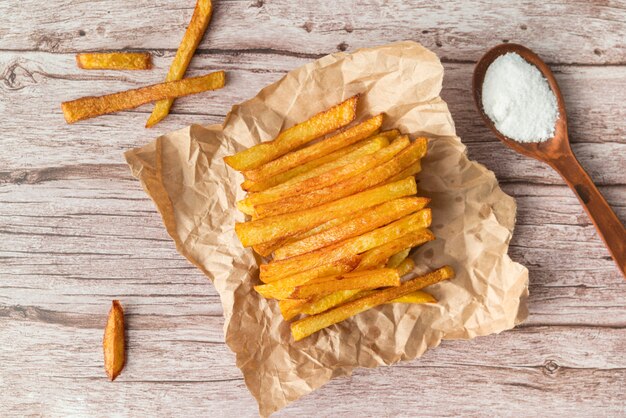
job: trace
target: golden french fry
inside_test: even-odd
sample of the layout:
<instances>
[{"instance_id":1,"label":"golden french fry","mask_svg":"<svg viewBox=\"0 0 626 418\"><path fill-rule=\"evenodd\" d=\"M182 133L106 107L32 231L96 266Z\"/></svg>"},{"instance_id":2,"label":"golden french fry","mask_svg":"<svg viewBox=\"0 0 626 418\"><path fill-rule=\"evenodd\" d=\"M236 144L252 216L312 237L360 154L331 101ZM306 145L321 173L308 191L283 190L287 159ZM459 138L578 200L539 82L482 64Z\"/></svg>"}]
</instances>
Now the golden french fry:
<instances>
[{"instance_id":1,"label":"golden french fry","mask_svg":"<svg viewBox=\"0 0 626 418\"><path fill-rule=\"evenodd\" d=\"M367 139L346 147L340 149L332 153L308 162L299 166L278 174L272 177L256 182L250 180L246 180L241 184L242 189L251 192L258 192L263 191L280 184L289 184L309 178L343 165L349 164L362 156L372 154L385 146L389 145L389 133L393 131L386 131Z\"/></svg>"},{"instance_id":2,"label":"golden french fry","mask_svg":"<svg viewBox=\"0 0 626 418\"><path fill-rule=\"evenodd\" d=\"M254 208L256 205L263 204L294 196L298 196L311 191L323 188L367 171L391 159L409 145L408 137L404 136L396 140L390 145L381 149L377 152L360 158L351 164L338 167L314 177L300 181L296 183L279 185L265 191L248 195L245 199L237 203L239 209L243 211L252 208L254 213Z\"/></svg>"},{"instance_id":3,"label":"golden french fry","mask_svg":"<svg viewBox=\"0 0 626 418\"><path fill-rule=\"evenodd\" d=\"M276 201L255 206L255 213L262 218L307 209L313 207L348 196L386 182L390 177L394 176L424 156L426 152L427 142L426 138L419 138L390 160L364 173L320 189L296 196L289 197Z\"/></svg>"},{"instance_id":4,"label":"golden french fry","mask_svg":"<svg viewBox=\"0 0 626 418\"><path fill-rule=\"evenodd\" d=\"M408 257L410 250L410 248L406 248L394 254L387 260L386 267L391 268L396 268Z\"/></svg>"},{"instance_id":5,"label":"golden french fry","mask_svg":"<svg viewBox=\"0 0 626 418\"><path fill-rule=\"evenodd\" d=\"M433 303L437 303L437 299L433 296L426 292L421 291L417 291L413 292L401 297L395 299L388 303L405 303L416 304Z\"/></svg>"},{"instance_id":6,"label":"golden french fry","mask_svg":"<svg viewBox=\"0 0 626 418\"><path fill-rule=\"evenodd\" d=\"M295 341L298 341L324 328L342 321L350 317L379 305L406 295L441 281L454 277L454 272L451 267L446 266L430 273L410 280L401 284L400 286L384 289L365 297L358 299L326 312L301 319L291 324L291 330Z\"/></svg>"},{"instance_id":7,"label":"golden french fry","mask_svg":"<svg viewBox=\"0 0 626 418\"><path fill-rule=\"evenodd\" d=\"M411 177L395 183L391 183L364 191L354 195L310 209L263 219L255 220L243 223L237 223L234 228L242 244L246 247L293 235L310 229L331 219L341 217L357 211L372 207L397 198L415 194L417 189L415 179Z\"/></svg>"},{"instance_id":8,"label":"golden french fry","mask_svg":"<svg viewBox=\"0 0 626 418\"><path fill-rule=\"evenodd\" d=\"M225 157L225 162L234 169L241 171L255 169L266 163L275 159L317 138L349 124L355 118L358 95L350 98L341 103L315 115L307 120L281 132L274 140L258 144L234 155Z\"/></svg>"},{"instance_id":9,"label":"golden french fry","mask_svg":"<svg viewBox=\"0 0 626 418\"><path fill-rule=\"evenodd\" d=\"M260 265L260 276L265 280L276 277L281 278L325 264L331 263L347 257L357 255L392 241L408 233L426 228L430 225L432 218L431 210L426 208L407 216L387 225L361 235L315 251L298 256Z\"/></svg>"},{"instance_id":10,"label":"golden french fry","mask_svg":"<svg viewBox=\"0 0 626 418\"><path fill-rule=\"evenodd\" d=\"M398 199L384 203L360 214L345 222L320 233L286 245L275 250L274 257L275 261L297 256L306 253L317 250L337 242L363 234L401 218L425 207L431 199L427 198L410 197Z\"/></svg>"},{"instance_id":11,"label":"golden french fry","mask_svg":"<svg viewBox=\"0 0 626 418\"><path fill-rule=\"evenodd\" d=\"M307 303L307 300L288 299L278 301L278 306L285 321L289 321L301 313L301 307Z\"/></svg>"},{"instance_id":12,"label":"golden french fry","mask_svg":"<svg viewBox=\"0 0 626 418\"><path fill-rule=\"evenodd\" d=\"M415 264L413 260L409 258L405 258L397 267L395 267L401 277L412 272L415 267Z\"/></svg>"},{"instance_id":13,"label":"golden french fry","mask_svg":"<svg viewBox=\"0 0 626 418\"><path fill-rule=\"evenodd\" d=\"M271 177L295 167L328 154L339 149L367 138L376 133L382 124L383 119L383 115L381 114L367 120L323 140L300 150L293 151L263 165L257 169L244 171L243 173L246 179L257 181Z\"/></svg>"},{"instance_id":14,"label":"golden french fry","mask_svg":"<svg viewBox=\"0 0 626 418\"><path fill-rule=\"evenodd\" d=\"M118 300L113 300L111 309L110 309L104 333L103 344L105 370L110 380L114 380L121 372L125 363L125 341L124 334L125 332L123 308Z\"/></svg>"},{"instance_id":15,"label":"golden french fry","mask_svg":"<svg viewBox=\"0 0 626 418\"><path fill-rule=\"evenodd\" d=\"M188 27L179 46L175 57L171 65L165 80L167 82L178 80L182 79L199 43L202 38L211 18L212 12L212 4L211 0L198 0L196 4ZM167 116L174 100L171 98L158 101L148 120L145 127L150 128Z\"/></svg>"},{"instance_id":16,"label":"golden french fry","mask_svg":"<svg viewBox=\"0 0 626 418\"><path fill-rule=\"evenodd\" d=\"M388 182L393 182L410 176L414 176L420 172L421 170L421 160L417 160L419 161L416 161L408 167L403 170L398 174L386 180Z\"/></svg>"},{"instance_id":17,"label":"golden french fry","mask_svg":"<svg viewBox=\"0 0 626 418\"><path fill-rule=\"evenodd\" d=\"M76 61L79 68L91 70L94 69L117 70L144 70L152 68L151 57L150 53L144 52L111 52L109 53L80 53L76 55Z\"/></svg>"},{"instance_id":18,"label":"golden french fry","mask_svg":"<svg viewBox=\"0 0 626 418\"><path fill-rule=\"evenodd\" d=\"M63 102L61 106L67 123L72 123L82 120L106 114L134 108L147 103L169 97L178 97L221 88L225 85L225 74L222 70L202 76L159 84L102 96L84 97L73 101Z\"/></svg>"},{"instance_id":19,"label":"golden french fry","mask_svg":"<svg viewBox=\"0 0 626 418\"><path fill-rule=\"evenodd\" d=\"M314 297L321 297L338 291L349 290L376 289L375 288L400 285L400 277L396 269L378 269L327 278L329 280L311 282L297 286L295 288L289 297L291 299L308 299Z\"/></svg>"}]
</instances>

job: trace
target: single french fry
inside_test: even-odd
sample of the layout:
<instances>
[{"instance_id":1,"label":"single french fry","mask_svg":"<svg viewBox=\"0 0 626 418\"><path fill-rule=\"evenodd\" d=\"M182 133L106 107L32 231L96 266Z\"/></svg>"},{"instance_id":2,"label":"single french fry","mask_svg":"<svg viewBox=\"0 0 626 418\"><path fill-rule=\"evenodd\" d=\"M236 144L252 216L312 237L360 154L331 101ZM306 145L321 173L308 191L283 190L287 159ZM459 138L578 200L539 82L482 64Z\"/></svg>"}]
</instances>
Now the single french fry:
<instances>
[{"instance_id":1,"label":"single french fry","mask_svg":"<svg viewBox=\"0 0 626 418\"><path fill-rule=\"evenodd\" d=\"M102 96L92 96L62 103L61 106L67 123L72 123L82 120L106 114L134 108L147 103L169 97L178 97L221 88L225 85L225 74L222 70L202 76L159 84Z\"/></svg>"},{"instance_id":2,"label":"single french fry","mask_svg":"<svg viewBox=\"0 0 626 418\"><path fill-rule=\"evenodd\" d=\"M144 70L152 68L151 57L150 53L144 52L110 52L108 53L80 53L76 55L76 61L79 68L91 70L97 69L112 70Z\"/></svg>"},{"instance_id":3,"label":"single french fry","mask_svg":"<svg viewBox=\"0 0 626 418\"><path fill-rule=\"evenodd\" d=\"M301 307L307 303L307 300L290 299L286 299L278 301L278 305L284 320L289 321L301 313Z\"/></svg>"},{"instance_id":4,"label":"single french fry","mask_svg":"<svg viewBox=\"0 0 626 418\"><path fill-rule=\"evenodd\" d=\"M338 291L349 290L376 289L375 288L390 286L400 286L400 277L396 269L378 269L354 273L350 275L336 276L323 281L310 282L302 285L296 286L289 298L294 299L308 299L314 297L321 297Z\"/></svg>"},{"instance_id":5,"label":"single french fry","mask_svg":"<svg viewBox=\"0 0 626 418\"><path fill-rule=\"evenodd\" d=\"M310 229L331 219L347 215L354 212L378 205L390 200L415 194L417 189L414 178L408 178L398 182L388 184L368 190L359 193L315 208L268 218L235 224L236 232L242 244L246 247L293 235Z\"/></svg>"},{"instance_id":6,"label":"single french fry","mask_svg":"<svg viewBox=\"0 0 626 418\"><path fill-rule=\"evenodd\" d=\"M394 222L359 236L345 240L327 247L298 256L260 265L260 276L265 279L277 277L282 278L290 275L349 257L363 253L371 249L388 243L408 233L426 228L430 225L432 218L431 210L426 208L402 218Z\"/></svg>"},{"instance_id":7,"label":"single french fry","mask_svg":"<svg viewBox=\"0 0 626 418\"><path fill-rule=\"evenodd\" d=\"M413 292L395 299L386 303L403 303L416 304L433 303L437 303L437 299L429 293L422 291L417 291Z\"/></svg>"},{"instance_id":8,"label":"single french fry","mask_svg":"<svg viewBox=\"0 0 626 418\"><path fill-rule=\"evenodd\" d=\"M274 140L258 144L234 155L225 157L225 162L234 169L241 171L255 169L266 163L275 159L311 141L346 125L353 121L356 115L356 108L358 100L358 94L343 102L315 115L307 120L281 132Z\"/></svg>"},{"instance_id":9,"label":"single french fry","mask_svg":"<svg viewBox=\"0 0 626 418\"><path fill-rule=\"evenodd\" d=\"M374 307L409 294L413 292L444 280L450 279L454 277L454 272L451 267L445 266L428 274L414 278L401 284L400 286L384 289L370 295L353 301L326 312L301 319L291 324L291 330L295 341L298 341L324 328L328 327Z\"/></svg>"},{"instance_id":10,"label":"single french fry","mask_svg":"<svg viewBox=\"0 0 626 418\"><path fill-rule=\"evenodd\" d=\"M416 161L408 167L396 175L386 180L388 182L393 182L410 176L414 176L420 172L421 170L421 160L417 160L419 161Z\"/></svg>"},{"instance_id":11,"label":"single french fry","mask_svg":"<svg viewBox=\"0 0 626 418\"><path fill-rule=\"evenodd\" d=\"M351 164L338 167L314 177L306 179L296 183L279 185L265 191L248 195L244 200L237 202L237 206L241 210L252 208L254 213L254 206L280 200L292 196L298 196L311 191L323 188L370 170L375 167L388 161L410 144L407 136L396 139L393 143L377 152L360 158Z\"/></svg>"},{"instance_id":12,"label":"single french fry","mask_svg":"<svg viewBox=\"0 0 626 418\"><path fill-rule=\"evenodd\" d=\"M386 182L387 179L399 173L426 154L427 138L419 138L390 160L364 173L320 189L296 196L289 197L276 201L255 206L255 213L262 218L306 209L339 199Z\"/></svg>"},{"instance_id":13,"label":"single french fry","mask_svg":"<svg viewBox=\"0 0 626 418\"><path fill-rule=\"evenodd\" d=\"M293 257L319 249L340 241L360 235L392 222L423 208L427 205L430 199L426 198L412 197L398 199L384 203L360 214L341 224L320 233L286 245L275 250L274 255L274 261L281 260Z\"/></svg>"},{"instance_id":14,"label":"single french fry","mask_svg":"<svg viewBox=\"0 0 626 418\"><path fill-rule=\"evenodd\" d=\"M295 167L328 154L339 149L367 138L375 134L379 129L382 124L383 119L383 115L381 114L367 120L314 144L302 149L288 153L253 170L248 170L243 172L246 179L257 181L271 177Z\"/></svg>"},{"instance_id":15,"label":"single french fry","mask_svg":"<svg viewBox=\"0 0 626 418\"><path fill-rule=\"evenodd\" d=\"M388 145L391 137L387 134L393 131L386 131L352 145L340 149L332 153L308 162L299 166L278 174L272 177L256 182L250 180L246 180L241 184L242 189L251 192L259 192L281 184L288 184L303 180L307 178L313 177L336 167L348 164L365 155L371 154Z\"/></svg>"},{"instance_id":16,"label":"single french fry","mask_svg":"<svg viewBox=\"0 0 626 418\"><path fill-rule=\"evenodd\" d=\"M212 4L211 0L197 0L192 17L181 42L178 48L165 80L167 82L183 79L186 70L194 54L196 49L202 38L210 21L212 13ZM168 115L170 109L174 101L172 98L158 101L146 124L147 128L152 127Z\"/></svg>"},{"instance_id":17,"label":"single french fry","mask_svg":"<svg viewBox=\"0 0 626 418\"><path fill-rule=\"evenodd\" d=\"M389 256L397 252L400 247L410 248L435 239L434 234L428 230L425 229L409 233L398 239L362 254L362 260L354 271L361 271L375 268L386 263ZM334 293L325 297L319 298L290 307L291 312L293 316L302 313L312 315L320 313L346 302L357 295L359 291L344 291ZM412 271L414 265L407 264L403 266L399 272L401 276L405 274L405 269L409 267Z\"/></svg>"},{"instance_id":18,"label":"single french fry","mask_svg":"<svg viewBox=\"0 0 626 418\"><path fill-rule=\"evenodd\" d=\"M125 343L124 334L125 330L124 321L124 312L119 300L113 300L111 308L109 312L104 334L103 342L104 362L105 371L112 382L121 372L125 363Z\"/></svg>"},{"instance_id":19,"label":"single french fry","mask_svg":"<svg viewBox=\"0 0 626 418\"><path fill-rule=\"evenodd\" d=\"M405 248L397 253L393 254L389 259L386 264L386 267L391 268L396 268L408 257L410 250L410 248Z\"/></svg>"}]
</instances>

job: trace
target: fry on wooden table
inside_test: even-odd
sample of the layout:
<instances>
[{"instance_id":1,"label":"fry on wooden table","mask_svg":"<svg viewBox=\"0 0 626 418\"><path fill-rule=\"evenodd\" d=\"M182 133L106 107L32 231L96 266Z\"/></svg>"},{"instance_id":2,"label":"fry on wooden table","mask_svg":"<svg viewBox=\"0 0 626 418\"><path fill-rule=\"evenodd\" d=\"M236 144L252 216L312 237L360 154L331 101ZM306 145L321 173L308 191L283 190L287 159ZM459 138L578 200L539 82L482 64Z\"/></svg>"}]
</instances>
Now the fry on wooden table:
<instances>
[{"instance_id":1,"label":"fry on wooden table","mask_svg":"<svg viewBox=\"0 0 626 418\"><path fill-rule=\"evenodd\" d=\"M211 0L198 0L195 6L190 23L177 50L176 55L171 65L165 80L167 82L183 79L186 70L194 54L196 49L202 38L210 21L212 13L212 4ZM157 102L146 124L147 129L153 126L167 116L174 101L171 97Z\"/></svg>"},{"instance_id":2,"label":"fry on wooden table","mask_svg":"<svg viewBox=\"0 0 626 418\"><path fill-rule=\"evenodd\" d=\"M179 97L221 88L225 85L225 74L222 70L202 76L149 86L102 96L90 96L62 103L61 107L68 124L102 115L135 108L147 103L169 97Z\"/></svg>"},{"instance_id":3,"label":"fry on wooden table","mask_svg":"<svg viewBox=\"0 0 626 418\"><path fill-rule=\"evenodd\" d=\"M90 70L146 70L152 68L151 55L146 52L113 52L103 53L92 52L88 53L80 53L76 55L76 61L79 68Z\"/></svg>"},{"instance_id":4,"label":"fry on wooden table","mask_svg":"<svg viewBox=\"0 0 626 418\"><path fill-rule=\"evenodd\" d=\"M119 300L113 300L111 308L109 312L104 334L103 342L104 362L105 371L112 382L121 372L125 363L125 337L124 312Z\"/></svg>"}]
</instances>

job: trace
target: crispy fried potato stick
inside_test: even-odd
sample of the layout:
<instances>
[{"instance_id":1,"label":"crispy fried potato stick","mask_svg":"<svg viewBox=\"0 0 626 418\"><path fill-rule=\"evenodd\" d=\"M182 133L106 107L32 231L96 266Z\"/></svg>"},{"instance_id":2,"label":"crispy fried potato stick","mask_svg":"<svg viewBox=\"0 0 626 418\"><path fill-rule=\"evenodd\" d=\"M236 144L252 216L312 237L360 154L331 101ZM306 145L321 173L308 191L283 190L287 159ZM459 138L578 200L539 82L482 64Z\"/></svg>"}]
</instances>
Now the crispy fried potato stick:
<instances>
[{"instance_id":1,"label":"crispy fried potato stick","mask_svg":"<svg viewBox=\"0 0 626 418\"><path fill-rule=\"evenodd\" d=\"M67 123L72 123L82 120L106 114L134 108L147 103L169 97L178 97L221 88L225 85L225 74L222 70L208 75L159 84L102 96L84 97L73 101L63 102L61 106Z\"/></svg>"},{"instance_id":2,"label":"crispy fried potato stick","mask_svg":"<svg viewBox=\"0 0 626 418\"><path fill-rule=\"evenodd\" d=\"M386 180L388 182L393 182L410 176L414 176L420 172L421 170L421 160L418 160L398 174Z\"/></svg>"},{"instance_id":3,"label":"crispy fried potato stick","mask_svg":"<svg viewBox=\"0 0 626 418\"><path fill-rule=\"evenodd\" d=\"M408 196L416 193L416 186L415 179L411 177L403 180L378 187L311 209L243 223L237 223L234 228L242 244L246 247L259 244L306 231L331 219L339 217L401 197Z\"/></svg>"},{"instance_id":4,"label":"crispy fried potato stick","mask_svg":"<svg viewBox=\"0 0 626 418\"><path fill-rule=\"evenodd\" d=\"M339 149L357 142L373 135L377 132L382 124L383 116L378 115L305 148L288 153L277 159L269 162L256 169L242 172L247 179L257 181L271 177L295 167L328 154Z\"/></svg>"},{"instance_id":5,"label":"crispy fried potato stick","mask_svg":"<svg viewBox=\"0 0 626 418\"><path fill-rule=\"evenodd\" d=\"M171 65L165 80L167 82L178 80L182 79L198 45L203 37L212 15L212 4L211 0L197 0L191 20L187 29L179 46L175 57ZM170 98L158 101L146 124L147 128L152 127L167 116L174 100Z\"/></svg>"},{"instance_id":6,"label":"crispy fried potato stick","mask_svg":"<svg viewBox=\"0 0 626 418\"><path fill-rule=\"evenodd\" d=\"M118 300L113 300L111 309L110 309L104 333L103 344L105 370L110 380L114 380L121 372L125 364L124 313L123 308Z\"/></svg>"},{"instance_id":7,"label":"crispy fried potato stick","mask_svg":"<svg viewBox=\"0 0 626 418\"><path fill-rule=\"evenodd\" d=\"M151 57L150 53L144 52L111 52L109 53L80 53L76 55L76 61L79 68L91 70L94 69L117 70L144 70L152 68Z\"/></svg>"},{"instance_id":8,"label":"crispy fried potato stick","mask_svg":"<svg viewBox=\"0 0 626 418\"><path fill-rule=\"evenodd\" d=\"M446 266L430 273L413 279L403 283L399 286L385 289L346 304L326 312L301 319L291 324L291 330L295 341L298 341L324 328L342 321L350 317L379 305L406 295L441 281L455 277L452 267Z\"/></svg>"},{"instance_id":9,"label":"crispy fried potato stick","mask_svg":"<svg viewBox=\"0 0 626 418\"><path fill-rule=\"evenodd\" d=\"M343 102L315 115L307 120L281 132L274 140L261 143L240 152L232 156L224 157L225 162L234 169L241 171L255 169L266 163L275 159L313 140L342 127L353 121L356 115L356 108L358 100L358 94Z\"/></svg>"},{"instance_id":10,"label":"crispy fried potato stick","mask_svg":"<svg viewBox=\"0 0 626 418\"><path fill-rule=\"evenodd\" d=\"M278 305L284 320L288 321L292 319L301 313L301 307L307 303L307 300L286 299L278 301Z\"/></svg>"},{"instance_id":11,"label":"crispy fried potato stick","mask_svg":"<svg viewBox=\"0 0 626 418\"><path fill-rule=\"evenodd\" d=\"M296 196L289 197L276 201L255 206L255 212L260 218L307 209L315 206L342 198L385 182L424 156L426 152L427 140L423 138L419 138L390 160L364 173L320 189Z\"/></svg>"},{"instance_id":12,"label":"crispy fried potato stick","mask_svg":"<svg viewBox=\"0 0 626 418\"><path fill-rule=\"evenodd\" d=\"M392 255L387 262L386 267L391 268L395 268L402 264L408 256L410 251L410 248L405 248L405 249L399 252Z\"/></svg>"},{"instance_id":13,"label":"crispy fried potato stick","mask_svg":"<svg viewBox=\"0 0 626 418\"><path fill-rule=\"evenodd\" d=\"M359 272L348 275L340 276L336 276L320 282L308 283L296 287L288 298L292 299L308 299L314 297L321 297L338 291L349 290L376 289L375 288L400 285L400 277L396 269L378 269L363 272Z\"/></svg>"},{"instance_id":14,"label":"crispy fried potato stick","mask_svg":"<svg viewBox=\"0 0 626 418\"><path fill-rule=\"evenodd\" d=\"M396 140L390 145L382 149L375 153L357 159L353 163L336 168L319 175L296 183L279 185L265 191L249 195L248 197L241 201L237 202L238 208L243 212L257 205L271 202L283 199L292 196L297 196L315 190L320 189L370 170L375 167L388 161L409 145L408 137L404 136Z\"/></svg>"},{"instance_id":15,"label":"crispy fried potato stick","mask_svg":"<svg viewBox=\"0 0 626 418\"><path fill-rule=\"evenodd\" d=\"M295 257L260 265L260 276L265 280L276 277L281 278L325 264L331 263L347 257L360 254L394 240L408 233L426 228L430 225L432 218L431 210L426 208L398 220L394 222L359 236L345 240L333 245Z\"/></svg>"},{"instance_id":16,"label":"crispy fried potato stick","mask_svg":"<svg viewBox=\"0 0 626 418\"><path fill-rule=\"evenodd\" d=\"M430 200L429 198L408 197L398 199L382 204L362 213L343 223L320 233L286 245L278 249L274 253L274 259L275 261L297 256L309 252L314 251L340 241L360 235L392 222L423 208L427 205Z\"/></svg>"},{"instance_id":17,"label":"crispy fried potato stick","mask_svg":"<svg viewBox=\"0 0 626 418\"><path fill-rule=\"evenodd\" d=\"M242 189L251 192L259 192L281 184L289 184L313 177L336 167L348 164L365 155L371 154L388 145L390 140L387 133L392 131L382 132L375 136L357 143L340 149L332 153L308 162L299 166L258 182L254 182L250 180L246 180L241 184Z\"/></svg>"},{"instance_id":18,"label":"crispy fried potato stick","mask_svg":"<svg viewBox=\"0 0 626 418\"><path fill-rule=\"evenodd\" d=\"M409 294L393 300L386 302L386 304L401 303L414 304L437 303L437 299L430 294L424 291L419 290ZM363 290L347 301L346 303L363 297L368 296L376 292L376 290Z\"/></svg>"}]
</instances>

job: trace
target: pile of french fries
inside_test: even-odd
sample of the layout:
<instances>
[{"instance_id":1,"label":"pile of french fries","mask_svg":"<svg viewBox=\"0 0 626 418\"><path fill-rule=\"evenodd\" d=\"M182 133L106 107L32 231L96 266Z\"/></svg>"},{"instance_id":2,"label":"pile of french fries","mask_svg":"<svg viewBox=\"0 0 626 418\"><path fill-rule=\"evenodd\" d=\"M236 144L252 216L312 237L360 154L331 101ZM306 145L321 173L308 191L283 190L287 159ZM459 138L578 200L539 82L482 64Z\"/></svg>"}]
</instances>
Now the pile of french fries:
<instances>
[{"instance_id":1,"label":"pile of french fries","mask_svg":"<svg viewBox=\"0 0 626 418\"><path fill-rule=\"evenodd\" d=\"M354 96L282 132L274 139L225 158L227 165L242 172L245 178L242 187L249 195L236 205L251 220L234 225L243 246L250 247L269 261L260 266L260 284L254 289L265 298L277 300L282 315L286 321L305 315L291 324L293 339L298 341L320 330L378 305L389 303L437 303L436 298L420 289L454 276L453 268L446 266L422 276L401 282L401 277L412 272L415 266L408 256L411 249L436 238L429 229L432 217L428 198L418 197L415 176L421 169L420 159L426 155L428 142L424 137L412 141L396 129L381 131L384 115L377 115L354 124L359 96Z\"/></svg>"}]
</instances>

